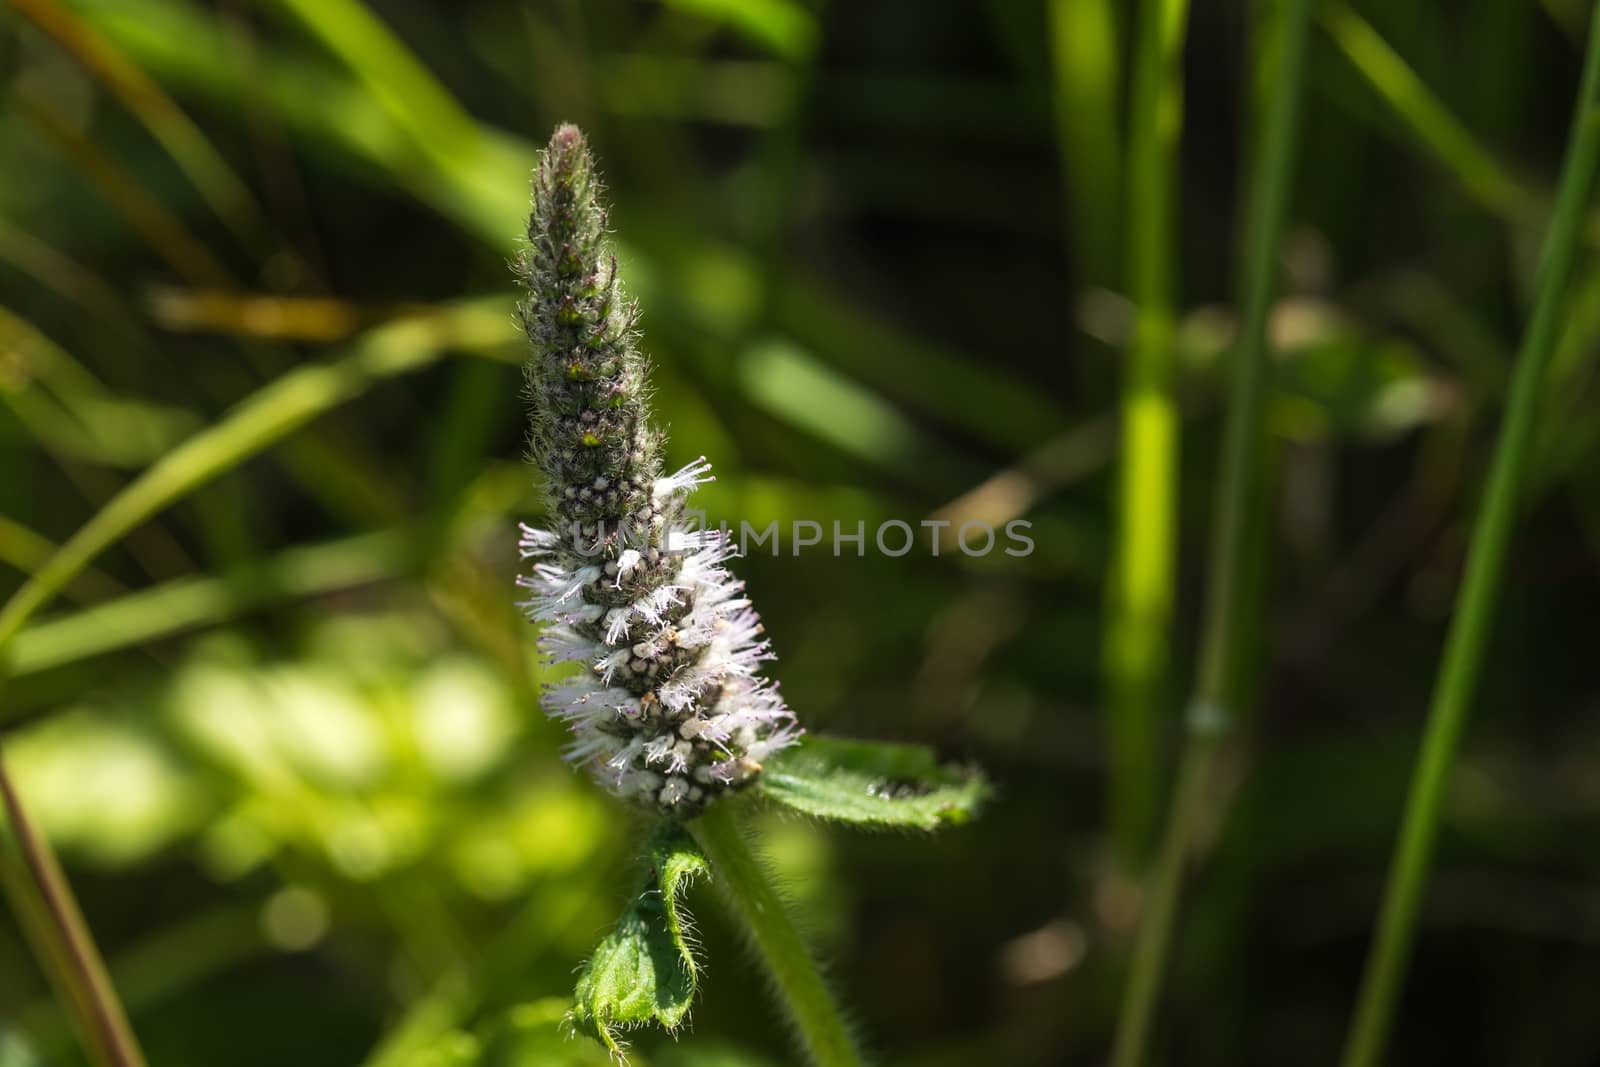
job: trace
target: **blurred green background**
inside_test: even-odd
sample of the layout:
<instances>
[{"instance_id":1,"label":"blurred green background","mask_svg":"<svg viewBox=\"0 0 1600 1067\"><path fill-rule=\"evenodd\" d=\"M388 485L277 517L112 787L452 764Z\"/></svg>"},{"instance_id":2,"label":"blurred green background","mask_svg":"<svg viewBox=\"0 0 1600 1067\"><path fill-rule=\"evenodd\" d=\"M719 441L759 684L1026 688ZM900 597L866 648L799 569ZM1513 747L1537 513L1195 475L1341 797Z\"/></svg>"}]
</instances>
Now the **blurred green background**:
<instances>
[{"instance_id":1,"label":"blurred green background","mask_svg":"<svg viewBox=\"0 0 1600 1067\"><path fill-rule=\"evenodd\" d=\"M982 821L935 839L851 836L770 814L762 833L872 1044L889 1066L1092 1064L1103 1060L1126 972L1140 844L1112 847L1104 644L1120 370L1132 323L1122 258L1131 8L1099 0L804 1L8 0L0 21L0 594L8 594L140 471L271 383L267 413L221 473L115 543L13 642L0 719L18 788L62 854L154 1064L422 1066L604 1064L603 1052L558 1032L576 968L622 907L643 822L559 762L560 731L539 713L531 632L515 611L515 521L540 518L525 434L511 274L536 149L559 120L585 126L608 178L624 274L637 296L674 463L707 454L720 476L695 501L730 521L1031 520L1031 557L755 555L740 564L780 658L774 670L803 723L840 734L921 741L989 768L999 795ZM1263 590L1248 723L1228 748L1163 1012L1159 1058L1184 1065L1331 1063L1349 1012L1565 138L1587 7L1578 0L1480 0L1468 5L1362 1L1319 6L1274 341L1270 514L1252 579ZM1540 426L1540 450L1395 1042L1394 1063L1600 1065L1600 677L1595 606L1600 595L1600 268L1582 273ZM1168 758L1191 669L1219 426L1220 361L1233 336L1239 186L1258 112L1259 33L1274 3L1199 4L1188 25L1174 249L1181 453L1175 622L1155 752ZM637 1034L638 1062L671 1067L791 1063L783 1031L711 894L693 896L710 970L687 1037ZM71 1034L9 916L0 925L0 1065L79 1063ZM1164 775L1128 787L1154 812Z\"/></svg>"}]
</instances>

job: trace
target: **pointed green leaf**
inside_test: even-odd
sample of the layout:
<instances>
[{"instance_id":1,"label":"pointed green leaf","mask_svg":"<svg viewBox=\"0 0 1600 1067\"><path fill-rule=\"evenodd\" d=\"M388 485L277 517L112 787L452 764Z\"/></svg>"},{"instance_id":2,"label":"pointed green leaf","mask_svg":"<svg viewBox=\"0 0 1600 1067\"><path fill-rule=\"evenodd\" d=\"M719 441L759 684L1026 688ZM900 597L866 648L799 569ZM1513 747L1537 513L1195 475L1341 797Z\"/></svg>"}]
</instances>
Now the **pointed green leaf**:
<instances>
[{"instance_id":1,"label":"pointed green leaf","mask_svg":"<svg viewBox=\"0 0 1600 1067\"><path fill-rule=\"evenodd\" d=\"M640 888L612 931L599 946L578 979L570 1020L574 1027L597 1038L614 1054L622 1056L618 1033L654 1021L671 1031L685 1020L694 994L698 972L689 940L690 923L680 897L694 877L707 871L706 861L688 833L677 823L663 822L653 835L644 855L645 867Z\"/></svg>"},{"instance_id":2,"label":"pointed green leaf","mask_svg":"<svg viewBox=\"0 0 1600 1067\"><path fill-rule=\"evenodd\" d=\"M807 735L800 745L782 751L768 760L757 782L761 793L775 802L816 817L874 827L904 827L931 830L971 820L990 790L983 776L974 769L940 766L933 751L925 746L871 742Z\"/></svg>"}]
</instances>

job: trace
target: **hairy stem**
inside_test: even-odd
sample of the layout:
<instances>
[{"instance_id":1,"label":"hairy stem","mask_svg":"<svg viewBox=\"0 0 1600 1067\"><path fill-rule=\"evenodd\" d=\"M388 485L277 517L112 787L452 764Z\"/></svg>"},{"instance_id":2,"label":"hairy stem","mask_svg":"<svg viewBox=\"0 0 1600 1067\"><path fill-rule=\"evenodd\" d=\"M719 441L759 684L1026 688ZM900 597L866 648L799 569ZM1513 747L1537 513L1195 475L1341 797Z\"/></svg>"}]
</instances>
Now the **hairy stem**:
<instances>
[{"instance_id":1,"label":"hairy stem","mask_svg":"<svg viewBox=\"0 0 1600 1067\"><path fill-rule=\"evenodd\" d=\"M16 852L0 848L0 867L5 868L0 879L64 1006L80 1029L88 1055L101 1067L145 1067L145 1060L70 887L48 843L29 820L0 757L0 799Z\"/></svg>"},{"instance_id":2,"label":"hairy stem","mask_svg":"<svg viewBox=\"0 0 1600 1067\"><path fill-rule=\"evenodd\" d=\"M834 998L764 866L752 850L728 801L713 805L689 826L710 864L713 877L741 922L750 942L769 975L809 1062L816 1067L860 1067L864 1062Z\"/></svg>"},{"instance_id":3,"label":"hairy stem","mask_svg":"<svg viewBox=\"0 0 1600 1067\"><path fill-rule=\"evenodd\" d=\"M1518 358L1506 412L1474 530L1466 574L1459 593L1381 909L1377 933L1369 953L1355 1015L1344 1052L1344 1067L1373 1067L1381 1061L1415 936L1416 923L1433 853L1442 798L1478 680L1521 487L1530 456L1530 445L1549 360L1560 336L1567 293L1581 243L1584 216L1600 159L1600 16L1593 16L1584 70L1559 191L1538 274L1536 302Z\"/></svg>"},{"instance_id":4,"label":"hairy stem","mask_svg":"<svg viewBox=\"0 0 1600 1067\"><path fill-rule=\"evenodd\" d=\"M1278 256L1293 176L1301 82L1310 0L1288 0L1275 44L1278 61L1250 191L1245 242L1242 330L1234 358L1207 588L1208 601L1201 637L1200 666L1187 723L1189 734L1157 863L1151 877L1137 935L1132 970L1116 1035L1113 1062L1117 1067L1136 1067L1145 1060L1153 1016L1172 939L1186 860L1196 828L1217 741L1231 726L1234 716L1235 665L1249 636L1247 595L1255 585L1247 580L1246 557L1254 518L1263 505L1259 457L1263 453L1268 314L1274 297Z\"/></svg>"}]
</instances>

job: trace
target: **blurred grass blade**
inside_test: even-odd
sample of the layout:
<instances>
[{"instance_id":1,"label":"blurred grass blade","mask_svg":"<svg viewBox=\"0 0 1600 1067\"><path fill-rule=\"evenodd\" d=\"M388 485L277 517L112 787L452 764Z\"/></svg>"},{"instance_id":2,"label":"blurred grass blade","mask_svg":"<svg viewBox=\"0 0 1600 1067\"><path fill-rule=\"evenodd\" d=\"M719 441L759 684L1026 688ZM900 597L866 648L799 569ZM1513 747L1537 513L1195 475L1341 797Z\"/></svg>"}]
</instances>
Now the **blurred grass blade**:
<instances>
[{"instance_id":1,"label":"blurred grass blade","mask_svg":"<svg viewBox=\"0 0 1600 1067\"><path fill-rule=\"evenodd\" d=\"M1474 529L1465 575L1459 592L1383 900L1376 936L1371 948L1343 1060L1345 1067L1373 1067L1381 1062L1401 990L1434 849L1441 804L1478 682L1523 482L1532 452L1531 443L1550 361L1564 326L1570 283L1581 247L1584 220L1600 160L1600 16L1592 12L1588 48L1555 209L1539 266L1536 301L1518 359L1506 411Z\"/></svg>"},{"instance_id":2,"label":"blurred grass blade","mask_svg":"<svg viewBox=\"0 0 1600 1067\"><path fill-rule=\"evenodd\" d=\"M733 60L709 61L661 55L623 54L605 58L596 86L602 104L613 113L626 116L645 116L763 128L775 125L793 109L797 88L793 72L777 60Z\"/></svg>"},{"instance_id":3,"label":"blurred grass blade","mask_svg":"<svg viewBox=\"0 0 1600 1067\"><path fill-rule=\"evenodd\" d=\"M147 303L152 316L163 328L175 332L209 332L253 338L326 343L339 340L384 320L427 313L428 307L422 304L360 305L337 298L283 296L209 290L191 290L163 287L151 289Z\"/></svg>"},{"instance_id":4,"label":"blurred grass blade","mask_svg":"<svg viewBox=\"0 0 1600 1067\"><path fill-rule=\"evenodd\" d=\"M56 545L33 530L4 515L0 515L0 562L24 573L32 572L45 564L56 550ZM105 600L119 595L125 591L121 584L98 570L87 569L63 590L68 595L86 601Z\"/></svg>"},{"instance_id":5,"label":"blurred grass blade","mask_svg":"<svg viewBox=\"0 0 1600 1067\"><path fill-rule=\"evenodd\" d=\"M137 1014L154 1007L259 956L267 945L262 927L260 902L252 902L242 906L229 906L179 921L110 954L107 968L125 1006ZM49 1063L60 1063L71 1036L62 1025L63 1019L48 1000L40 998L16 1013L23 1028L32 1035L42 1057Z\"/></svg>"},{"instance_id":6,"label":"blurred grass blade","mask_svg":"<svg viewBox=\"0 0 1600 1067\"><path fill-rule=\"evenodd\" d=\"M519 220L526 209L526 184L533 162L531 145L525 149L527 159L516 161L499 147L403 42L359 0L278 0L363 82L385 111L405 129L413 143L454 186L469 194L472 208L499 214L512 204L516 207L501 217ZM507 182L504 169L514 164L520 172L515 182ZM500 239L511 240L523 229L520 225Z\"/></svg>"},{"instance_id":7,"label":"blurred grass blade","mask_svg":"<svg viewBox=\"0 0 1600 1067\"><path fill-rule=\"evenodd\" d=\"M402 572L410 562L414 540L408 531L394 530L360 535L328 544L287 549L267 561L233 574L216 577L193 576L181 578L61 617L40 622L22 631L11 642L8 669L13 678L39 672L236 618L245 611L273 601L312 597L388 579Z\"/></svg>"},{"instance_id":8,"label":"blurred grass blade","mask_svg":"<svg viewBox=\"0 0 1600 1067\"><path fill-rule=\"evenodd\" d=\"M0 379L0 402L11 409L20 424L51 451L111 467L135 466L150 462L194 429L199 419L185 411L119 395L111 391L87 369L30 322L0 304L0 347L12 360L10 380Z\"/></svg>"},{"instance_id":9,"label":"blurred grass blade","mask_svg":"<svg viewBox=\"0 0 1600 1067\"><path fill-rule=\"evenodd\" d=\"M7 0L11 6L56 40L92 72L155 137L220 218L252 253L262 255L271 250L267 224L250 190L205 137L204 133L140 67L133 63L97 31L59 0Z\"/></svg>"},{"instance_id":10,"label":"blurred grass blade","mask_svg":"<svg viewBox=\"0 0 1600 1067\"><path fill-rule=\"evenodd\" d=\"M396 57L405 47L380 25L374 31L389 37L383 45L343 39L372 16L363 9L351 15L342 1L335 10L311 4L320 36L341 42L334 50L348 64L358 61L371 70L403 69L408 73L379 102L309 67L262 54L270 92L286 123L363 164L375 166L429 206L500 252L513 252L526 210L525 187L537 157L532 143L487 127L475 126L477 163L469 166L430 143L413 144L419 114L443 113L450 124L474 122L416 59ZM879 391L906 395L925 411L1015 448L1029 448L1064 425L1054 402L989 368L980 368L851 307L847 301L808 278L790 275L775 286L775 315L783 328L819 352L839 353ZM747 308L726 296L747 287L759 268L750 256L692 234L674 235L673 246L697 253L676 256L671 266L716 274L717 284L688 284L656 257L618 241L618 253L641 294L654 278L665 291L649 303L695 319L695 328L734 337L746 324ZM234 74L207 48L176 48L175 40L204 40L208 27L179 10L141 0L96 9L104 30L140 59L209 93L234 93Z\"/></svg>"},{"instance_id":11,"label":"blurred grass blade","mask_svg":"<svg viewBox=\"0 0 1600 1067\"><path fill-rule=\"evenodd\" d=\"M475 123L399 38L359 0L279 0L279 4L292 13L364 82L372 94L392 117L403 124L420 145L434 145L429 151L441 156L477 145Z\"/></svg>"},{"instance_id":12,"label":"blurred grass blade","mask_svg":"<svg viewBox=\"0 0 1600 1067\"><path fill-rule=\"evenodd\" d=\"M1112 838L1119 862L1129 869L1142 865L1154 824L1158 794L1159 711L1167 686L1170 620L1175 589L1178 434L1178 413L1173 394L1175 372L1173 286L1176 262L1175 173L1182 118L1182 62L1188 0L1143 0L1139 9L1128 153L1128 196L1125 202L1126 270L1129 294L1136 307L1133 339L1124 375L1121 409L1123 450L1117 472L1114 508L1116 543L1107 593L1108 616L1103 651L1106 675Z\"/></svg>"},{"instance_id":13,"label":"blurred grass blade","mask_svg":"<svg viewBox=\"0 0 1600 1067\"><path fill-rule=\"evenodd\" d=\"M1318 6L1317 17L1340 50L1401 121L1408 132L1463 184L1464 189L1489 211L1511 222L1526 222L1537 212L1537 199L1493 157L1367 21L1340 0L1330 0Z\"/></svg>"},{"instance_id":14,"label":"blurred grass blade","mask_svg":"<svg viewBox=\"0 0 1600 1067\"><path fill-rule=\"evenodd\" d=\"M1545 409L1537 431L1536 460L1530 474L1529 495L1538 497L1581 468L1583 462L1592 458L1600 439L1600 421L1588 416L1595 404L1594 387L1600 376L1600 269L1591 263L1585 276L1574 284L1567 317L1568 321L1551 362L1545 392Z\"/></svg>"},{"instance_id":15,"label":"blurred grass blade","mask_svg":"<svg viewBox=\"0 0 1600 1067\"><path fill-rule=\"evenodd\" d=\"M0 261L7 262L66 299L93 313L99 321L111 326L140 348L148 347L149 339L143 323L133 312L122 294L101 276L34 235L19 228L7 219L0 217Z\"/></svg>"},{"instance_id":16,"label":"blurred grass blade","mask_svg":"<svg viewBox=\"0 0 1600 1067\"><path fill-rule=\"evenodd\" d=\"M782 275L774 286L772 315L776 324L814 349L819 359L827 359L887 398L903 399L906 404L973 435L1011 449L1026 450L1064 429L1068 421L1057 399L1003 369L974 360L970 354L950 350L853 305L851 298L795 271Z\"/></svg>"},{"instance_id":17,"label":"blurred grass blade","mask_svg":"<svg viewBox=\"0 0 1600 1067\"><path fill-rule=\"evenodd\" d=\"M896 474L909 484L933 493L948 492L952 484L971 483L983 477L982 467L921 430L874 393L822 366L813 356L784 341L769 340L752 347L739 361L739 379L748 395L759 406L861 460Z\"/></svg>"},{"instance_id":18,"label":"blurred grass blade","mask_svg":"<svg viewBox=\"0 0 1600 1067\"><path fill-rule=\"evenodd\" d=\"M30 926L30 941L50 944L41 959L65 1005L75 1015L92 1062L104 1067L145 1067L144 1057L68 882L48 842L29 819L5 767L4 756L0 752L0 800L5 816L3 829L10 840L0 844L0 863L7 867L3 881L17 907L20 918Z\"/></svg>"},{"instance_id":19,"label":"blurred grass blade","mask_svg":"<svg viewBox=\"0 0 1600 1067\"><path fill-rule=\"evenodd\" d=\"M1119 104L1120 67L1115 12L1110 0L1049 0L1050 39L1058 145L1063 173L1077 286L1113 284L1116 277L1119 207L1121 203L1121 145L1117 127Z\"/></svg>"},{"instance_id":20,"label":"blurred grass blade","mask_svg":"<svg viewBox=\"0 0 1600 1067\"><path fill-rule=\"evenodd\" d=\"M52 104L39 99L29 91L15 91L10 94L11 103L60 153L173 270L192 285L218 288L228 285L228 272L201 241L195 238L161 201L150 195L117 160L105 152L99 144L65 121Z\"/></svg>"},{"instance_id":21,"label":"blurred grass blade","mask_svg":"<svg viewBox=\"0 0 1600 1067\"><path fill-rule=\"evenodd\" d=\"M723 24L778 57L797 64L809 59L817 48L820 32L816 17L796 0L665 0L666 7Z\"/></svg>"},{"instance_id":22,"label":"blurred grass blade","mask_svg":"<svg viewBox=\"0 0 1600 1067\"><path fill-rule=\"evenodd\" d=\"M16 836L11 830L9 818L0 818L0 890L10 908L16 926L49 984L47 1002L69 1031L69 1037L82 1042L93 1060L102 1060L106 1057L103 1034L92 1023L93 1009L84 986L74 980L71 958L29 868Z\"/></svg>"},{"instance_id":23,"label":"blurred grass blade","mask_svg":"<svg viewBox=\"0 0 1600 1067\"><path fill-rule=\"evenodd\" d=\"M486 323L482 307L468 304L453 312L406 320L377 328L359 342L354 353L338 362L298 367L246 399L222 420L185 441L135 479L66 542L51 560L25 583L0 610L0 650L40 607L46 604L93 559L134 528L191 491L256 454L319 415L358 396L379 381L418 369L440 359L450 347L477 347L487 339L503 340L505 325L500 318Z\"/></svg>"},{"instance_id":24,"label":"blurred grass blade","mask_svg":"<svg viewBox=\"0 0 1600 1067\"><path fill-rule=\"evenodd\" d=\"M1259 45L1277 60L1258 152L1249 189L1243 270L1243 322L1233 362L1207 586L1207 609L1201 633L1201 662L1187 721L1188 737L1172 795L1164 836L1140 912L1132 968L1121 1010L1113 1052L1114 1067L1142 1067L1172 940L1186 862L1202 812L1215 746L1235 718L1232 670L1250 636L1248 595L1257 585L1247 580L1247 552L1264 503L1260 482L1266 431L1264 412L1269 346L1267 328L1277 282L1279 255L1293 181L1310 0L1285 0L1284 17L1268 21L1280 38Z\"/></svg>"}]
</instances>

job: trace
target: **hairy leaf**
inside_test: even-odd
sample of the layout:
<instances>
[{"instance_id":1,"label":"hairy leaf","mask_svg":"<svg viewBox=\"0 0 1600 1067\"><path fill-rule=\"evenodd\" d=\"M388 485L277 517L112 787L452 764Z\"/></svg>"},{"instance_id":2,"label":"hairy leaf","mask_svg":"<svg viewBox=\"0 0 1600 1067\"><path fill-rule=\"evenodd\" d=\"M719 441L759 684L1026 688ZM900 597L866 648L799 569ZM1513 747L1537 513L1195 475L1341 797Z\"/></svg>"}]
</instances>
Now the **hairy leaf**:
<instances>
[{"instance_id":1,"label":"hairy leaf","mask_svg":"<svg viewBox=\"0 0 1600 1067\"><path fill-rule=\"evenodd\" d=\"M640 888L612 931L601 943L579 976L570 1020L575 1028L593 1035L618 1057L623 1053L618 1033L654 1021L671 1031L685 1021L695 990L698 971L688 935L690 922L680 897L694 877L707 871L706 861L688 833L676 822L663 822L653 835L643 858L645 866Z\"/></svg>"},{"instance_id":2,"label":"hairy leaf","mask_svg":"<svg viewBox=\"0 0 1600 1067\"><path fill-rule=\"evenodd\" d=\"M871 742L807 735L799 746L779 752L768 761L758 781L761 794L778 803L813 816L872 827L903 827L933 830L971 820L990 790L983 776L974 769L940 766L933 751L925 746Z\"/></svg>"}]
</instances>

